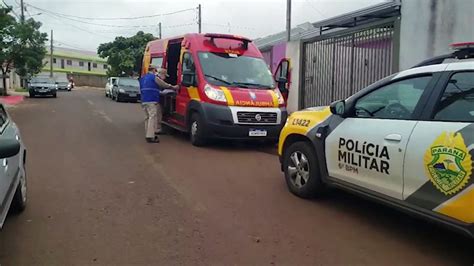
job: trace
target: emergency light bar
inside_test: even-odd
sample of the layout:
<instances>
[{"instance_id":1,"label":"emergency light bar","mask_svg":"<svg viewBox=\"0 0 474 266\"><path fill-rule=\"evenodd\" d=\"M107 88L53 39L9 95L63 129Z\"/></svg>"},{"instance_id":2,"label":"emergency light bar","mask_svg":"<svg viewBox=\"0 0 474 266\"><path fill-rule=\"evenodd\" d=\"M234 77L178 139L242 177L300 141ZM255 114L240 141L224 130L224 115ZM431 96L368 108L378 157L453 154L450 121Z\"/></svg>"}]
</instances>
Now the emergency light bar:
<instances>
[{"instance_id":1,"label":"emergency light bar","mask_svg":"<svg viewBox=\"0 0 474 266\"><path fill-rule=\"evenodd\" d=\"M208 33L203 36L206 37L210 38L212 43L214 43L214 40L217 39L224 39L242 41L243 43L243 44L242 48L246 50L248 49L248 43L252 42L252 40L241 36L232 35L226 34L222 34Z\"/></svg>"},{"instance_id":2,"label":"emergency light bar","mask_svg":"<svg viewBox=\"0 0 474 266\"><path fill-rule=\"evenodd\" d=\"M461 43L456 43L450 44L450 46L454 51L453 53L439 56L431 58L422 62L412 68L414 68L424 66L439 64L441 64L447 59L459 59L457 60L469 59L474 58L474 42L465 42Z\"/></svg>"}]
</instances>

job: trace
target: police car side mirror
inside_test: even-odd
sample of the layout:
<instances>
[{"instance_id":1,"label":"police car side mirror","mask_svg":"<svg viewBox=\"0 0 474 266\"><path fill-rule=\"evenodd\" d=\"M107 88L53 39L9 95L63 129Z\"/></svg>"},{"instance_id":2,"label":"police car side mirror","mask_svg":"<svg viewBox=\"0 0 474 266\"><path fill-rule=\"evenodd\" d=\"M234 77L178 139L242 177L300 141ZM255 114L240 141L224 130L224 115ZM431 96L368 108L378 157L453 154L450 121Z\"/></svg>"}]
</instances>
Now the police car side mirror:
<instances>
[{"instance_id":1,"label":"police car side mirror","mask_svg":"<svg viewBox=\"0 0 474 266\"><path fill-rule=\"evenodd\" d=\"M330 108L331 113L335 114L336 115L342 116L344 115L346 110L345 105L345 101L343 100L339 100L341 101L338 101L331 103Z\"/></svg>"},{"instance_id":2,"label":"police car side mirror","mask_svg":"<svg viewBox=\"0 0 474 266\"><path fill-rule=\"evenodd\" d=\"M18 154L20 150L20 143L15 139L3 139L5 140L0 140L0 159L11 157L12 157Z\"/></svg>"}]
</instances>

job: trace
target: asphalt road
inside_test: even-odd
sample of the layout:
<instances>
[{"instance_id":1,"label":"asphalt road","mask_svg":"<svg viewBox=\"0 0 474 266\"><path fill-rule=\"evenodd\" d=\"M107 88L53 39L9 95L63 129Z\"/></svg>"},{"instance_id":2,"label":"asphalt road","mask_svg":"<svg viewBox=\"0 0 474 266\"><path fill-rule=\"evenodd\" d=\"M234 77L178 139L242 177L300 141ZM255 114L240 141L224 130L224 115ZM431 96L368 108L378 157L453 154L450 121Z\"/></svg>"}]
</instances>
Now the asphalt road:
<instances>
[{"instance_id":1,"label":"asphalt road","mask_svg":"<svg viewBox=\"0 0 474 266\"><path fill-rule=\"evenodd\" d=\"M270 147L260 147L256 144L235 144L227 142L204 148L194 148L182 134L163 136L160 144L144 143L143 114L139 104L113 102L105 97L102 91L94 89L82 89L67 93L60 93L58 98L27 99L10 111L20 128L28 148L29 205L23 214L9 217L0 235L0 265L125 265L136 264L159 265L273 265L363 265L474 265L474 242L440 227L407 216L387 207L335 190L322 199L309 201L297 198L287 191L277 158Z\"/></svg>"}]
</instances>

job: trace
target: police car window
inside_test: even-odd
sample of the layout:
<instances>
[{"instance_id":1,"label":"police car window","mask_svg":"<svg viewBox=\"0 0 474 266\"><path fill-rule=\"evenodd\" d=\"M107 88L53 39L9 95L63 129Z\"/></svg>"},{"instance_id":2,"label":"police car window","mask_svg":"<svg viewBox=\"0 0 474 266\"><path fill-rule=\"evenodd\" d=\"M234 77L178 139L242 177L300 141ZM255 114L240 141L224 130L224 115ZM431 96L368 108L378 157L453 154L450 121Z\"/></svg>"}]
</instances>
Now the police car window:
<instances>
[{"instance_id":1,"label":"police car window","mask_svg":"<svg viewBox=\"0 0 474 266\"><path fill-rule=\"evenodd\" d=\"M437 111L434 117L435 120L465 122L474 122L474 72L463 72L454 74L449 81L440 101L437 106Z\"/></svg>"},{"instance_id":2,"label":"police car window","mask_svg":"<svg viewBox=\"0 0 474 266\"><path fill-rule=\"evenodd\" d=\"M424 77L419 77L407 79L389 84L378 89L364 96L357 101L355 108L355 116L358 117L370 118L389 119L409 119L411 118L424 90L428 85L432 77L430 76L422 76Z\"/></svg>"}]
</instances>

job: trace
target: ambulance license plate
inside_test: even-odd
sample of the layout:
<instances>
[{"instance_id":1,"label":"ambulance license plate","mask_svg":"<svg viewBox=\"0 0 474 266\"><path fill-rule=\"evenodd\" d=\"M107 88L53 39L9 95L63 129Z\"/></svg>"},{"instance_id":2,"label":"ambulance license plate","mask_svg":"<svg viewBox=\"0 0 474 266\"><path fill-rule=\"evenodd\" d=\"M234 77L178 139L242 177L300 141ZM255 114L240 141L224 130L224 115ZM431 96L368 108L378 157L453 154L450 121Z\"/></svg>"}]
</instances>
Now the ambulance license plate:
<instances>
[{"instance_id":1,"label":"ambulance license plate","mask_svg":"<svg viewBox=\"0 0 474 266\"><path fill-rule=\"evenodd\" d=\"M265 137L267 136L267 132L266 130L254 129L250 129L249 132L249 136L252 137Z\"/></svg>"}]
</instances>

